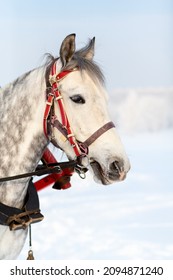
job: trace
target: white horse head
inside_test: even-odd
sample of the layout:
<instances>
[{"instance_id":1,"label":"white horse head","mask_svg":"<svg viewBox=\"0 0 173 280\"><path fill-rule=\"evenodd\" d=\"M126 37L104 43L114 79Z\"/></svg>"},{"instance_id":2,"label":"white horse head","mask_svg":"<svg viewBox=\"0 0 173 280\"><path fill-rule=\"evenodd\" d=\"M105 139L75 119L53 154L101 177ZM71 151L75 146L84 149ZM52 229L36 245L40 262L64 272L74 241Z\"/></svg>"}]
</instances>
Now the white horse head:
<instances>
[{"instance_id":1,"label":"white horse head","mask_svg":"<svg viewBox=\"0 0 173 280\"><path fill-rule=\"evenodd\" d=\"M100 69L93 60L94 52L95 38L89 41L89 44L82 49L75 52L75 35L71 34L64 39L60 49L60 57L56 62L57 73L63 71L75 69L72 72L59 81L58 88L63 99L65 109L75 138L80 142L84 142L100 128L110 121L107 107L107 94L104 85L104 78ZM88 156L83 158L82 163L84 166L91 170L96 181L106 185L118 181L123 180L130 168L129 162L120 139L115 129L116 128L111 128L95 140L90 146ZM75 154L69 142L64 139L58 130L54 130L54 136L59 147L61 147L70 159L75 159ZM59 120L60 117L59 107L55 104L55 112Z\"/></svg>"}]
</instances>

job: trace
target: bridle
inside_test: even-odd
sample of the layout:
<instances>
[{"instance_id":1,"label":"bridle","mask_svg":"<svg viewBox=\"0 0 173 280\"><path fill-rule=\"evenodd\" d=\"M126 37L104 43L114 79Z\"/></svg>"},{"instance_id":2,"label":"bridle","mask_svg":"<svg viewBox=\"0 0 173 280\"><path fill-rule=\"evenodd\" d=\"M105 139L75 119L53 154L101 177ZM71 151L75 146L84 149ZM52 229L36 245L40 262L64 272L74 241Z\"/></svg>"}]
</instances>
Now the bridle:
<instances>
[{"instance_id":1,"label":"bridle","mask_svg":"<svg viewBox=\"0 0 173 280\"><path fill-rule=\"evenodd\" d=\"M45 135L56 147L57 145L53 132L54 128L58 129L65 138L65 140L68 140L76 156L77 160L81 163L81 159L87 156L89 152L89 146L98 138L107 131L115 126L113 122L109 122L105 124L96 131L88 138L83 142L78 141L75 136L72 130L65 108L63 101L63 98L59 89L59 82L72 72L79 71L79 67L74 68L70 70L63 70L57 74L56 67L56 62L54 62L49 69L49 76L46 82L47 87L46 92L46 109L45 107L43 126ZM55 101L58 104L60 112L61 118L61 123L55 114L54 105Z\"/></svg>"}]
</instances>

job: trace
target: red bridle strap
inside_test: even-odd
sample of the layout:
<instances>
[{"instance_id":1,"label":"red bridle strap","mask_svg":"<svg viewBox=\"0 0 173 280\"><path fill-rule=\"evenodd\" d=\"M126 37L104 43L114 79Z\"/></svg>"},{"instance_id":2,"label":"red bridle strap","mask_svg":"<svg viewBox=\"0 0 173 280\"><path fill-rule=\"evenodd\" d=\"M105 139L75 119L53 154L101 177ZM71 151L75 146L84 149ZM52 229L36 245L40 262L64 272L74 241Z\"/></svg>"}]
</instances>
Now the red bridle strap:
<instances>
[{"instance_id":1,"label":"red bridle strap","mask_svg":"<svg viewBox=\"0 0 173 280\"><path fill-rule=\"evenodd\" d=\"M43 123L44 128L44 132L47 138L49 138L48 135L47 126L48 118L50 114L51 108L53 104L54 101L58 101L57 102L59 106L61 118L61 123L62 129L66 130L67 134L66 136L72 147L76 156L78 157L82 154L76 140L69 123L67 115L65 110L63 101L62 96L58 88L59 84L58 83L67 75L72 72L77 70L77 68L71 70L67 70L63 71L58 74L56 74L56 64L55 62L51 68L49 79L51 86L50 92L48 94L44 116L44 125ZM52 116L52 120L51 120L53 128L55 126L57 118L56 116Z\"/></svg>"}]
</instances>

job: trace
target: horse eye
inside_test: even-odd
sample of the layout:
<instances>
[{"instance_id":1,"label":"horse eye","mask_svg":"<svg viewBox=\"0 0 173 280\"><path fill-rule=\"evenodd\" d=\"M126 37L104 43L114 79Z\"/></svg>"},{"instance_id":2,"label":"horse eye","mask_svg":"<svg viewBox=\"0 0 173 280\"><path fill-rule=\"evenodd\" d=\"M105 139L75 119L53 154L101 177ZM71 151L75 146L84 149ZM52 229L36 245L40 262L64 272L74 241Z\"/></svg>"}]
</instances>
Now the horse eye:
<instances>
[{"instance_id":1,"label":"horse eye","mask_svg":"<svg viewBox=\"0 0 173 280\"><path fill-rule=\"evenodd\" d=\"M84 104L85 103L85 99L80 95L75 95L69 98L71 99L71 100L76 103L80 104Z\"/></svg>"}]
</instances>

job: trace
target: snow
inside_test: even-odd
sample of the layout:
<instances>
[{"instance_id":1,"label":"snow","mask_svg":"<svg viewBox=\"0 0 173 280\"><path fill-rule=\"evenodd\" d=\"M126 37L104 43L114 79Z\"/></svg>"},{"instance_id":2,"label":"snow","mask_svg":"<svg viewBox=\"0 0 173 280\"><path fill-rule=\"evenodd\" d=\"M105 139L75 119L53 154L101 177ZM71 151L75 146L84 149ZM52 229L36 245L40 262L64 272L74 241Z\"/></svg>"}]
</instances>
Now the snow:
<instances>
[{"instance_id":1,"label":"snow","mask_svg":"<svg viewBox=\"0 0 173 280\"><path fill-rule=\"evenodd\" d=\"M173 198L172 181L173 167L172 163L173 149L172 141L173 137L173 119L172 108L173 98L173 89L143 90L117 90L112 94L110 107L113 119L119 124L118 129L130 159L132 167L125 181L108 186L96 185L88 173L85 180L80 179L76 173L72 179L72 186L69 190L59 191L48 188L39 192L42 213L45 217L44 221L32 226L33 247L35 258L39 260L46 259L59 259L64 260L87 259L91 260L112 259L128 260L141 259L162 259L169 260L173 259ZM27 241L19 259L25 259L28 251L28 243Z\"/></svg>"},{"instance_id":2,"label":"snow","mask_svg":"<svg viewBox=\"0 0 173 280\"><path fill-rule=\"evenodd\" d=\"M118 123L122 130L126 132L141 132L148 131L146 132L156 131L168 128L173 127L173 116L172 112L173 104L173 88L164 89L136 89L116 90L112 95L110 99L111 103L111 111L115 120L118 118ZM111 101L113 97L114 102Z\"/></svg>"}]
</instances>

